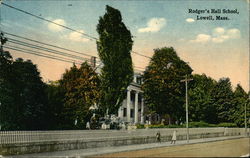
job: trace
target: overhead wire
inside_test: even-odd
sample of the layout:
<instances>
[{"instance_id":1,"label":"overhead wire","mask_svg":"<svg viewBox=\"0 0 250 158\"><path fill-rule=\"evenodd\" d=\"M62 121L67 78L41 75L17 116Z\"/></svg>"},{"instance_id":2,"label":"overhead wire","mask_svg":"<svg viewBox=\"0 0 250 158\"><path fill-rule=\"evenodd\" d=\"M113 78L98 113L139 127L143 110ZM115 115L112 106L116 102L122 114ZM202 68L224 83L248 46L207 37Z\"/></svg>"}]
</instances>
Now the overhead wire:
<instances>
[{"instance_id":1,"label":"overhead wire","mask_svg":"<svg viewBox=\"0 0 250 158\"><path fill-rule=\"evenodd\" d=\"M6 45L2 47L19 52L29 54L38 56L46 58L60 61L70 63L74 63L80 65L81 65L81 63L76 61L77 60L69 60L69 59L56 56L48 54L47 54L40 52L27 49L15 46L10 45L6 46ZM102 66L101 62L97 67L96 65L96 69L100 68L100 66ZM143 70L135 69L134 70L139 72L143 72Z\"/></svg>"},{"instance_id":2,"label":"overhead wire","mask_svg":"<svg viewBox=\"0 0 250 158\"><path fill-rule=\"evenodd\" d=\"M5 45L2 47L19 52L26 53L26 54L30 54L43 57L52 59L56 60L70 63L80 64L82 64L78 62L73 60L69 60L61 58L59 58L56 56L45 54L43 53L30 50L21 49L16 47L12 47L6 46Z\"/></svg>"},{"instance_id":3,"label":"overhead wire","mask_svg":"<svg viewBox=\"0 0 250 158\"><path fill-rule=\"evenodd\" d=\"M46 47L40 45L36 45L29 43L18 40L8 37L10 43L14 43L20 45L31 48L33 48L58 54L60 55L78 59L90 61L91 60L85 57L82 57L70 54L60 51ZM98 59L97 57L83 53L72 50L65 48L49 44L41 42L35 40L20 36L16 35L3 31L2 32L13 37L18 38L24 39L30 42L33 42L47 46L48 46L68 51L72 53L77 53L77 54L89 56L94 57ZM100 61L96 61L96 63L100 63Z\"/></svg>"},{"instance_id":4,"label":"overhead wire","mask_svg":"<svg viewBox=\"0 0 250 158\"><path fill-rule=\"evenodd\" d=\"M7 44L8 47L13 47L11 48L19 49L32 52L36 53L40 54L38 53L42 54L55 57L61 58L65 60L77 61L76 60L75 58L75 60L73 59L66 58L58 56L53 55L38 51L36 51L24 48L13 45Z\"/></svg>"},{"instance_id":5,"label":"overhead wire","mask_svg":"<svg viewBox=\"0 0 250 158\"><path fill-rule=\"evenodd\" d=\"M3 5L10 8L26 14L45 21L56 25L72 31L75 32L76 32L85 36L91 40L97 40L95 41L99 40L95 37L82 32L74 29L67 26L56 23L52 21L36 15L21 9L15 7L2 2ZM149 59L151 59L151 57L147 56L137 52L133 51L130 52L144 57L145 57ZM32 39L25 38L5 32L7 34L18 37L28 40L30 40ZM66 49L61 47L55 46L58 48L70 51L71 51L73 50ZM32 40L34 42L38 42L42 44L46 44L35 40ZM53 45L47 44L45 45L49 45L54 47ZM78 53L80 52L76 52L75 51L73 52ZM90 55L89 55L87 56L92 56Z\"/></svg>"},{"instance_id":6,"label":"overhead wire","mask_svg":"<svg viewBox=\"0 0 250 158\"><path fill-rule=\"evenodd\" d=\"M134 66L135 68L144 69L143 67Z\"/></svg>"},{"instance_id":7,"label":"overhead wire","mask_svg":"<svg viewBox=\"0 0 250 158\"><path fill-rule=\"evenodd\" d=\"M99 40L95 37L85 33L79 31L64 25L59 24L52 21L44 18L40 16L38 16L29 12L23 10L12 6L5 3L2 3L3 5L16 10L24 13L28 15L30 15L39 19L46 21L50 23L52 23L59 26L72 31L75 32L79 33L87 37L91 40L97 40L95 41ZM145 57L149 59L151 59L151 57L147 56L137 52L133 51L131 51L132 53Z\"/></svg>"},{"instance_id":8,"label":"overhead wire","mask_svg":"<svg viewBox=\"0 0 250 158\"><path fill-rule=\"evenodd\" d=\"M132 53L145 57L149 59L151 59L151 57L144 55L134 51L131 51Z\"/></svg>"},{"instance_id":9,"label":"overhead wire","mask_svg":"<svg viewBox=\"0 0 250 158\"><path fill-rule=\"evenodd\" d=\"M7 43L7 47L5 44L4 48L5 48L17 51L23 53L34 55L47 58L61 61L65 62L78 64L80 65L81 63L71 59L61 57L49 54L47 54L45 53L32 50L19 47L8 44ZM142 69L144 68L134 66L134 70L139 72L143 72L145 70L140 70L138 69ZM100 68L101 65L102 67L102 65L101 61L97 67L96 65L96 69Z\"/></svg>"},{"instance_id":10,"label":"overhead wire","mask_svg":"<svg viewBox=\"0 0 250 158\"><path fill-rule=\"evenodd\" d=\"M50 20L44 18L40 16L38 16L29 12L23 10L7 4L3 2L2 3L3 5L13 9L21 12L26 14L37 18L44 21L57 25L66 29L70 30L74 32L76 32L85 36L91 40L98 40L98 39L92 36L82 32L69 27L61 24L56 23Z\"/></svg>"},{"instance_id":11,"label":"overhead wire","mask_svg":"<svg viewBox=\"0 0 250 158\"><path fill-rule=\"evenodd\" d=\"M73 55L66 53L56 50L48 48L43 47L36 45L25 42L24 42L10 38L8 38L8 42L11 43L19 45L26 47L27 47L40 50L52 53L63 56L66 56L71 58L83 60L88 60L88 61L91 59L84 58L79 56Z\"/></svg>"},{"instance_id":12,"label":"overhead wire","mask_svg":"<svg viewBox=\"0 0 250 158\"><path fill-rule=\"evenodd\" d=\"M82 57L69 54L56 50L49 48L44 47L32 44L18 40L8 37L9 41L8 39L8 42L23 46L36 49L49 52L64 56L70 57L76 59L86 60L88 61L91 59L84 58ZM143 69L145 68L139 67L133 67L136 68ZM9 35L10 33L5 32L3 33L7 33ZM100 63L100 61L97 61L97 63ZM34 40L30 39L28 39L32 41ZM36 43L42 43L40 42L36 41L38 42ZM100 59L98 58L96 57L96 59ZM16 36L15 34L14 38ZM14 35L13 33L12 35ZM139 71L141 71L140 69Z\"/></svg>"},{"instance_id":13,"label":"overhead wire","mask_svg":"<svg viewBox=\"0 0 250 158\"><path fill-rule=\"evenodd\" d=\"M91 57L93 56L94 58L95 56L84 53L77 51L72 50L65 48L61 47L46 43L42 42L36 40L21 36L13 34L3 31L2 31L4 34L12 36L23 39L33 42L38 43L44 45L45 45L56 48L64 50L75 53L81 55L83 55Z\"/></svg>"}]
</instances>

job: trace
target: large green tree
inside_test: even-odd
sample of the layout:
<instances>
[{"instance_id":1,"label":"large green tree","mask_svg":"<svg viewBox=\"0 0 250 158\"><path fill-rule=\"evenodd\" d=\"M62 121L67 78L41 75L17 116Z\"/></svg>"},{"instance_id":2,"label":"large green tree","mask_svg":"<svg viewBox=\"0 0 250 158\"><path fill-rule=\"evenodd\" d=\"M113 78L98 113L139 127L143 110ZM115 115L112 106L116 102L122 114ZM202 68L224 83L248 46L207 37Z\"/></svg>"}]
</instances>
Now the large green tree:
<instances>
[{"instance_id":1,"label":"large green tree","mask_svg":"<svg viewBox=\"0 0 250 158\"><path fill-rule=\"evenodd\" d=\"M15 61L13 61L11 56L8 52L2 51L0 57L1 62L0 67L1 74L0 77L1 82L0 89L0 109L1 113L0 122L3 130L23 130L42 129L46 128L46 119L45 115L46 111L46 101L45 86L41 79L40 74L36 66L29 60L25 61L20 58Z\"/></svg>"},{"instance_id":2,"label":"large green tree","mask_svg":"<svg viewBox=\"0 0 250 158\"><path fill-rule=\"evenodd\" d=\"M249 118L250 116L249 112L250 110L249 102L248 100L248 96L247 94L241 86L240 84L237 84L237 86L234 92L233 93L233 98L232 102L234 106L233 107L231 110L233 114L233 115L230 116L230 119L240 127L244 127L245 119L245 107L246 105L247 114L247 118Z\"/></svg>"},{"instance_id":3,"label":"large green tree","mask_svg":"<svg viewBox=\"0 0 250 158\"><path fill-rule=\"evenodd\" d=\"M7 40L4 36L2 32L0 35L1 48L0 46L0 128L5 129L12 128L9 126L13 126L13 124L11 124L12 120L12 118L7 116L8 111L9 111L14 108L13 107L14 98L13 97L11 94L13 93L13 89L11 87L13 86L10 81L11 77L11 65L13 61L12 57L9 52L3 50L3 46L6 42Z\"/></svg>"},{"instance_id":4,"label":"large green tree","mask_svg":"<svg viewBox=\"0 0 250 158\"><path fill-rule=\"evenodd\" d=\"M208 77L204 74L200 75L196 74L192 76L193 80L189 85L189 96L189 111L190 121L202 121L210 123L214 123L217 116L215 112L216 108L212 102L211 97L214 88L216 84L216 81L209 77Z\"/></svg>"},{"instance_id":5,"label":"large green tree","mask_svg":"<svg viewBox=\"0 0 250 158\"><path fill-rule=\"evenodd\" d=\"M99 22L97 26L97 31L99 35L99 39L97 42L97 48L101 61L103 65L101 72L101 92L100 107L104 113L105 112L108 111L108 113L116 113L126 95L126 89L132 81L133 75L133 71L131 55L131 51L133 43L131 34L122 21L122 17L120 11L109 6L106 6L106 12L104 16L100 17Z\"/></svg>"},{"instance_id":6,"label":"large green tree","mask_svg":"<svg viewBox=\"0 0 250 158\"><path fill-rule=\"evenodd\" d=\"M14 129L16 126L15 122L14 124L16 114L15 116L14 114L18 111L13 111L15 110L15 106L14 101L15 100L14 93L14 86L11 81L13 80L12 73L12 61L13 63L12 57L9 52L5 51L2 48L0 51L0 123L1 129ZM10 117L10 111L13 115L13 117Z\"/></svg>"},{"instance_id":7,"label":"large green tree","mask_svg":"<svg viewBox=\"0 0 250 158\"><path fill-rule=\"evenodd\" d=\"M163 47L163 48L154 50L154 54L145 72L144 77L144 82L142 86L143 92L144 90L144 95L145 101L150 110L157 113L161 115L167 114L176 119L180 119L183 115L184 110L185 110L184 106L185 98L184 99L185 93L185 85L179 81L183 79L185 75L191 75L192 69L184 61L179 58L174 48Z\"/></svg>"},{"instance_id":8,"label":"large green tree","mask_svg":"<svg viewBox=\"0 0 250 158\"><path fill-rule=\"evenodd\" d=\"M33 64L30 60L24 61L23 59L19 58L12 64L12 72L15 78L14 82L12 83L15 85L14 89L15 103L16 109L18 112L17 116L19 116L17 120L21 129L42 129L46 128L46 117L45 117L47 110L47 102L45 90L46 86L42 81L40 76L40 72L38 71L37 66Z\"/></svg>"},{"instance_id":9,"label":"large green tree","mask_svg":"<svg viewBox=\"0 0 250 158\"><path fill-rule=\"evenodd\" d=\"M212 95L212 103L214 104L213 106L217 109L213 112L215 112L217 116L217 118L215 118L214 123L228 122L232 122L234 121L230 118L233 114L234 105L232 101L233 99L233 92L230 80L229 78L221 78L214 87Z\"/></svg>"},{"instance_id":10,"label":"large green tree","mask_svg":"<svg viewBox=\"0 0 250 158\"><path fill-rule=\"evenodd\" d=\"M62 129L65 124L65 120L63 114L64 102L64 98L65 92L63 88L59 85L59 81L49 81L51 82L47 83L46 91L48 102L48 111L46 114L49 120L48 123L48 129Z\"/></svg>"},{"instance_id":11,"label":"large green tree","mask_svg":"<svg viewBox=\"0 0 250 158\"><path fill-rule=\"evenodd\" d=\"M97 103L99 99L99 84L100 84L98 75L97 74L92 67L85 62L85 63L82 64L80 68L77 68L75 64L70 70L66 70L66 71L63 75L62 79L60 81L60 85L65 93L64 106L64 111L63 109L65 120L65 124L68 126L65 128L72 128L74 125L76 119L77 121L77 127L86 127L84 126L88 118L89 108Z\"/></svg>"}]
</instances>

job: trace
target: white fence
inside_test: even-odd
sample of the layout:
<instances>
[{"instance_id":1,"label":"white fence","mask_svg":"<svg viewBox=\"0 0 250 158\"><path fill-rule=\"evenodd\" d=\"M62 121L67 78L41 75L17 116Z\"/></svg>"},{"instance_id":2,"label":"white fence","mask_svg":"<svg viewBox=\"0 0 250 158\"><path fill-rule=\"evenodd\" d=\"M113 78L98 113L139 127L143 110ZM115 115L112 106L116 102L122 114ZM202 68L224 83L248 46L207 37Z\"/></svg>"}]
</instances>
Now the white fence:
<instances>
[{"instance_id":1,"label":"white fence","mask_svg":"<svg viewBox=\"0 0 250 158\"><path fill-rule=\"evenodd\" d=\"M79 140L90 141L104 139L115 139L124 138L150 136L154 136L159 131L162 136L168 136L172 135L173 131L177 129L177 135L186 135L186 128L171 128L167 129L165 128L163 129L148 129L126 130L73 130L51 131L0 131L0 144L15 144L20 143L43 142L62 141L75 140ZM244 128L190 128L189 131L190 135L203 134L224 133L224 135L244 135Z\"/></svg>"}]
</instances>

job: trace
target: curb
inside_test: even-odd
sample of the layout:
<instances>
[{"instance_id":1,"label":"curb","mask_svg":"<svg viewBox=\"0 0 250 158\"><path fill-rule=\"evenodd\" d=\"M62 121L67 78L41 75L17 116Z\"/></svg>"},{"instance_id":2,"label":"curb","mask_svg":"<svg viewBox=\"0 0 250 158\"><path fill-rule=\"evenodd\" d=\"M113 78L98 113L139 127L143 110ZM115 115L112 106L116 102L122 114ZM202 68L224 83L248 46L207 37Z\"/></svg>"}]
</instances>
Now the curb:
<instances>
[{"instance_id":1,"label":"curb","mask_svg":"<svg viewBox=\"0 0 250 158\"><path fill-rule=\"evenodd\" d=\"M240 136L236 137L227 137L217 140L219 139L203 141L199 142L188 143L178 144L174 144L172 145L168 144L160 146L149 147L145 147L140 149L129 149L121 151L108 152L97 154L91 154L83 156L79 155L74 156L71 158L85 158L94 156L98 156L97 157L102 155L104 154L119 153L121 152L136 151L148 149L161 148L169 147L180 146L187 145L200 144L214 142L228 140L238 139L245 138L250 138L250 137L243 136ZM165 141L164 143L166 143Z\"/></svg>"}]
</instances>

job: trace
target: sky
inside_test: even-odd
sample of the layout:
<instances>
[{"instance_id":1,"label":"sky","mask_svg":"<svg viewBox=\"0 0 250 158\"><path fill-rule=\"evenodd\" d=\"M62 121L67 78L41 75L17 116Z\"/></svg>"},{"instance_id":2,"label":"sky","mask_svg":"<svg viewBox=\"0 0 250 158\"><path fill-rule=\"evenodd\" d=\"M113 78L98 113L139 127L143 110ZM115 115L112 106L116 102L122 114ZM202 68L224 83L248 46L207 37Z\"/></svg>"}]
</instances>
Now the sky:
<instances>
[{"instance_id":1,"label":"sky","mask_svg":"<svg viewBox=\"0 0 250 158\"><path fill-rule=\"evenodd\" d=\"M189 63L193 70L193 74L205 74L217 80L223 77L229 77L234 88L239 83L247 92L249 89L249 0L175 0L119 0L58 0L3 0L4 3L17 8L62 25L69 27L97 38L99 37L96 31L96 26L98 23L99 17L105 15L105 6L108 5L120 10L124 23L131 32L133 36L133 51L151 57L155 48L169 47L173 47L181 59ZM95 40L88 39L88 37L76 32L71 31L43 20L34 17L0 4L0 25L1 31L24 37L57 46L80 52L89 55L98 56ZM13 50L9 50L14 58L31 59L34 64L37 64L39 70L44 81L60 79L63 73L72 66L72 63L54 60ZM142 71L150 63L148 58L132 53L133 63L136 71ZM27 49L34 50L34 49L8 42L5 46L12 47L21 47ZM5 36L27 42L31 42L9 36ZM90 58L89 56L80 55L85 58ZM221 19L215 17L217 16L224 17Z\"/></svg>"}]
</instances>

